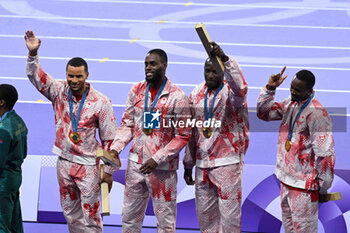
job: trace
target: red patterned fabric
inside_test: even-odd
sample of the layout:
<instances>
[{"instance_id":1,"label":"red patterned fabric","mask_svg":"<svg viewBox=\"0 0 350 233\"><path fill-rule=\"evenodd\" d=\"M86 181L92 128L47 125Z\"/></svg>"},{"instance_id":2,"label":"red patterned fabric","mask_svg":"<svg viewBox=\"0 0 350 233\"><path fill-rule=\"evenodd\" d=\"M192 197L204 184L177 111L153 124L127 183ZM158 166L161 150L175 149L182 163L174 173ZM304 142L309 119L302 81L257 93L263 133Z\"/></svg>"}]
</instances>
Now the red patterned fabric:
<instances>
[{"instance_id":1,"label":"red patterned fabric","mask_svg":"<svg viewBox=\"0 0 350 233\"><path fill-rule=\"evenodd\" d=\"M61 158L59 158L57 162L57 174L59 185L61 206L70 232L102 233L102 221L100 213L100 196L99 173L98 166L83 165L77 164Z\"/></svg>"},{"instance_id":2,"label":"red patterned fabric","mask_svg":"<svg viewBox=\"0 0 350 233\"><path fill-rule=\"evenodd\" d=\"M202 168L196 167L196 178L195 182L196 198L196 210L201 232L241 233L241 207L242 185L241 183L242 163L228 165L212 168Z\"/></svg>"},{"instance_id":3,"label":"red patterned fabric","mask_svg":"<svg viewBox=\"0 0 350 233\"><path fill-rule=\"evenodd\" d=\"M128 143L132 140L134 141L129 154L122 214L123 232L141 232L144 217L148 201L150 196L152 197L154 212L157 218L157 232L175 232L176 218L177 173L179 158L179 153L188 142L190 138L191 128L185 125L182 128L180 125L165 127L162 121L160 129L154 129L151 135L146 135L143 131L143 122L146 82L144 81L133 86L129 93L121 124L113 142L111 148L119 152L123 150ZM156 105L154 111L160 110L161 116L161 121L165 120L169 120L173 122L186 121L191 118L191 113L187 96L168 79ZM139 172L139 167L151 158L159 165L152 173L145 175ZM151 93L145 98L149 98L149 109L152 103L151 98Z\"/></svg>"},{"instance_id":4,"label":"red patterned fabric","mask_svg":"<svg viewBox=\"0 0 350 233\"><path fill-rule=\"evenodd\" d=\"M144 175L138 170L142 165L130 160L127 168L126 181L122 211L123 232L127 232L134 233L141 232L143 220L144 219L149 197L151 197L155 215L157 218L157 232L164 233L175 233L176 213L177 179L177 171L154 170L150 175Z\"/></svg>"},{"instance_id":5,"label":"red patterned fabric","mask_svg":"<svg viewBox=\"0 0 350 233\"><path fill-rule=\"evenodd\" d=\"M169 119L173 122L186 121L191 118L191 114L189 106L188 97L176 86L168 79L156 105L154 111L160 110L161 116L161 129L154 129L152 134L148 136L143 131L143 119L145 96L145 90L147 85L146 81L139 82L132 87L129 93L125 109L123 114L122 121L112 144L111 149L121 152L132 139L133 143L129 155L129 160L142 164L150 158L154 159L159 165L156 169L167 170L177 170L179 161L179 153L184 146L188 143L190 137L191 129L189 126L179 127L179 126L164 127L163 120L165 120L168 126ZM152 103L151 100L151 95L149 92L149 109Z\"/></svg>"},{"instance_id":6,"label":"red patterned fabric","mask_svg":"<svg viewBox=\"0 0 350 233\"><path fill-rule=\"evenodd\" d=\"M292 102L290 97L279 103L274 102L275 92L263 88L258 99L257 110L257 116L265 121L276 120L281 120L277 146L277 151L276 176L281 182L281 197L282 221L285 232L301 232L306 233L313 232L317 232L318 214L318 193L325 194L332 184L334 173L335 154L334 149L334 141L332 133L332 124L327 112L317 99L313 97L310 103L303 111L296 121L293 131L290 150L286 151L285 144L288 139L289 126L291 117L294 120L305 101L297 102ZM293 116L291 112L295 108Z\"/></svg>"},{"instance_id":7,"label":"red patterned fabric","mask_svg":"<svg viewBox=\"0 0 350 233\"><path fill-rule=\"evenodd\" d=\"M56 80L48 74L43 71L40 65L38 56L33 57L29 56L27 60L27 65L26 69L29 79L32 83L46 98L52 102L55 114L56 136L53 152L59 156L57 167L58 180L60 188L61 204L69 228L71 232L102 232L102 221L100 216L99 207L100 180L98 175L97 166L99 162L96 158L96 150L103 148L107 150L114 138L117 129L116 120L110 100L87 83L88 93L82 109L78 127L81 141L75 145L70 139L69 135L72 131L72 124L70 118L70 113L68 97L69 86L66 81L60 80ZM76 117L80 103L73 95L73 110ZM106 173L113 174L117 169L111 166L106 165L104 169ZM102 147L99 143L96 137L96 129L99 129L99 136L102 142Z\"/></svg>"},{"instance_id":8,"label":"red patterned fabric","mask_svg":"<svg viewBox=\"0 0 350 233\"><path fill-rule=\"evenodd\" d=\"M283 227L285 233L317 233L318 215L318 200L313 200L313 197L317 191L311 191L305 192L304 190L293 188L287 186L282 183L281 186L281 199L282 217Z\"/></svg>"},{"instance_id":9,"label":"red patterned fabric","mask_svg":"<svg viewBox=\"0 0 350 233\"><path fill-rule=\"evenodd\" d=\"M206 138L202 132L203 128L197 127L193 129L192 137L186 149L183 162L185 168L190 169L196 166L195 184L196 186L196 206L198 219L201 232L227 232L229 233L240 232L241 228L241 184L242 166L249 142L249 127L247 103L247 96L248 86L245 80L238 63L231 58L224 63L225 69L224 73L225 79L223 88L218 94L214 103L213 114L213 118L222 123L221 127L212 128L213 132L211 138ZM193 118L201 121L205 121L204 108L204 99L206 88L207 88L204 82L193 90L190 96L190 103L193 114ZM208 101L209 108L216 90L213 90L209 96Z\"/></svg>"},{"instance_id":10,"label":"red patterned fabric","mask_svg":"<svg viewBox=\"0 0 350 233\"><path fill-rule=\"evenodd\" d=\"M305 108L296 122L293 131L291 149L286 152L285 145L288 136L288 132L292 110L295 106L293 120L303 104L300 102L291 102L290 97L279 103L274 102L275 91L270 91L263 87L258 100L257 113L258 117L266 121L275 120L281 120L277 145L277 153L276 176L282 182L290 186L302 189L311 190L319 190L323 195L331 185L333 180L335 159L334 142L332 131L332 122L327 112L317 99L314 97L306 108Z\"/></svg>"},{"instance_id":11,"label":"red patterned fabric","mask_svg":"<svg viewBox=\"0 0 350 233\"><path fill-rule=\"evenodd\" d=\"M56 136L53 152L58 155L67 160L81 164L90 165L96 161L96 150L102 149L96 137L96 129L98 129L100 138L102 142L102 147L106 147L114 138L117 128L116 120L110 100L87 83L89 91L82 109L78 129L81 140L77 145L70 140L69 135L72 131L72 124L70 118L70 114L68 98L69 87L66 81L60 80L56 80L51 76L43 71L40 65L38 56L33 57L29 56L27 62L27 75L32 83L46 98L52 102L55 114ZM79 100L78 103L73 95L73 110L76 117L80 102ZM117 169L110 166L104 166L107 173L113 174ZM110 148L104 148L108 150Z\"/></svg>"},{"instance_id":12,"label":"red patterned fabric","mask_svg":"<svg viewBox=\"0 0 350 233\"><path fill-rule=\"evenodd\" d=\"M221 121L221 127L212 127L213 132L210 138L203 137L202 128L195 128L193 132L191 140L186 149L184 160L184 166L191 169L195 165L202 168L208 168L221 166L238 163L244 160L244 156L247 150L249 143L249 125L247 103L246 99L247 95L248 87L240 68L238 64L235 60L231 59L224 63L225 67L224 73L226 80L223 88L218 94L215 101L213 111L213 118L217 121ZM190 96L190 103L193 114L193 118L201 121L205 121L204 108L204 100L205 92L207 88L204 82L193 90ZM216 90L208 97L208 110L209 108Z\"/></svg>"}]
</instances>

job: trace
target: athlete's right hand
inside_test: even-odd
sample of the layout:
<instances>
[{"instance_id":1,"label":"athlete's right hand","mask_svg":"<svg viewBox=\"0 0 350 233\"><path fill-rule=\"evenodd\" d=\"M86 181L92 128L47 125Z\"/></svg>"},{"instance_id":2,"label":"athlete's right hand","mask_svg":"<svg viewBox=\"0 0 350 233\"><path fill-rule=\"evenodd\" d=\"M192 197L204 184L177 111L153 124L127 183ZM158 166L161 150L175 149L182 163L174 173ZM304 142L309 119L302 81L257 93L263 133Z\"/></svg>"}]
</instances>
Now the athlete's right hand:
<instances>
[{"instance_id":1,"label":"athlete's right hand","mask_svg":"<svg viewBox=\"0 0 350 233\"><path fill-rule=\"evenodd\" d=\"M194 185L195 183L195 182L192 177L192 169L185 169L184 176L185 181L187 185Z\"/></svg>"},{"instance_id":2,"label":"athlete's right hand","mask_svg":"<svg viewBox=\"0 0 350 233\"><path fill-rule=\"evenodd\" d=\"M266 86L267 89L270 90L274 90L279 86L281 85L283 81L287 78L287 75L285 75L283 76L284 71L286 70L286 66L284 66L284 67L280 73L271 75Z\"/></svg>"},{"instance_id":3,"label":"athlete's right hand","mask_svg":"<svg viewBox=\"0 0 350 233\"><path fill-rule=\"evenodd\" d=\"M36 39L35 34L34 35L33 31L27 30L24 37L26 42L26 45L29 51L29 55L32 56L36 56L37 54L37 52L41 44L41 40L40 39Z\"/></svg>"},{"instance_id":4,"label":"athlete's right hand","mask_svg":"<svg viewBox=\"0 0 350 233\"><path fill-rule=\"evenodd\" d=\"M116 150L112 150L110 151L109 152L109 153L113 159L113 161L115 161L119 160L120 163L120 160L118 152Z\"/></svg>"}]
</instances>

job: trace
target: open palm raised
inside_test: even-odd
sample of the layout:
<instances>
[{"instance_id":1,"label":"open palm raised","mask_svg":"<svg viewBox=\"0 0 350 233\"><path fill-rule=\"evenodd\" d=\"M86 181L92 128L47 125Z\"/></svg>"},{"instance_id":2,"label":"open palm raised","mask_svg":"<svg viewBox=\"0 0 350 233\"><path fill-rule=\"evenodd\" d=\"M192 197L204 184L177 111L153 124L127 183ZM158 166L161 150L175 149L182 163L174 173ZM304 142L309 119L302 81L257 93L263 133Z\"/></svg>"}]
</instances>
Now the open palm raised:
<instances>
[{"instance_id":1,"label":"open palm raised","mask_svg":"<svg viewBox=\"0 0 350 233\"><path fill-rule=\"evenodd\" d=\"M41 44L41 40L40 39L36 39L35 34L31 31L27 30L24 37L26 42L26 45L28 49L31 56L35 56L36 55L39 48Z\"/></svg>"}]
</instances>

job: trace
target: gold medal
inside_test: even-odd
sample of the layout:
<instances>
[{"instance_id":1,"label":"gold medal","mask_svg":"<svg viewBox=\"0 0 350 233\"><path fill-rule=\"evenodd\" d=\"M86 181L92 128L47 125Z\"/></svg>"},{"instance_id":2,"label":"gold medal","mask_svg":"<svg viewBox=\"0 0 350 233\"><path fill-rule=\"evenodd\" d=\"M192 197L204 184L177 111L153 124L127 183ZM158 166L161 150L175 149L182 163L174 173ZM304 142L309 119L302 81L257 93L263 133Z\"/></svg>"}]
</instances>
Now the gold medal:
<instances>
[{"instance_id":1,"label":"gold medal","mask_svg":"<svg viewBox=\"0 0 350 233\"><path fill-rule=\"evenodd\" d=\"M143 128L143 132L147 135L151 135L153 131L153 129L147 129Z\"/></svg>"},{"instance_id":2,"label":"gold medal","mask_svg":"<svg viewBox=\"0 0 350 233\"><path fill-rule=\"evenodd\" d=\"M204 129L203 127L203 134L206 138L210 138L212 134L212 129L210 128L205 127Z\"/></svg>"},{"instance_id":3,"label":"gold medal","mask_svg":"<svg viewBox=\"0 0 350 233\"><path fill-rule=\"evenodd\" d=\"M287 152L291 149L291 141L289 140L287 140L285 144L285 148Z\"/></svg>"},{"instance_id":4,"label":"gold medal","mask_svg":"<svg viewBox=\"0 0 350 233\"><path fill-rule=\"evenodd\" d=\"M70 138L72 142L76 144L80 142L80 134L77 132L73 132L70 134Z\"/></svg>"}]
</instances>

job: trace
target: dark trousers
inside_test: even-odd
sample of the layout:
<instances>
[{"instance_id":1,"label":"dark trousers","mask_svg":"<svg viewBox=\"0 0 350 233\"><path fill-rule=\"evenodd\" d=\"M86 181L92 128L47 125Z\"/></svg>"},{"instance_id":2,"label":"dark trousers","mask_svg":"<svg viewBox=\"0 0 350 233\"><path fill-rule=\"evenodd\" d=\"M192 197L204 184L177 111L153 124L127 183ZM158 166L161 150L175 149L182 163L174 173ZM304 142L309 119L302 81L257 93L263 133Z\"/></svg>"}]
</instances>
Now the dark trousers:
<instances>
[{"instance_id":1,"label":"dark trousers","mask_svg":"<svg viewBox=\"0 0 350 233\"><path fill-rule=\"evenodd\" d=\"M21 211L20 202L19 192L9 193L0 192L0 233L23 233L23 228Z\"/></svg>"}]
</instances>

